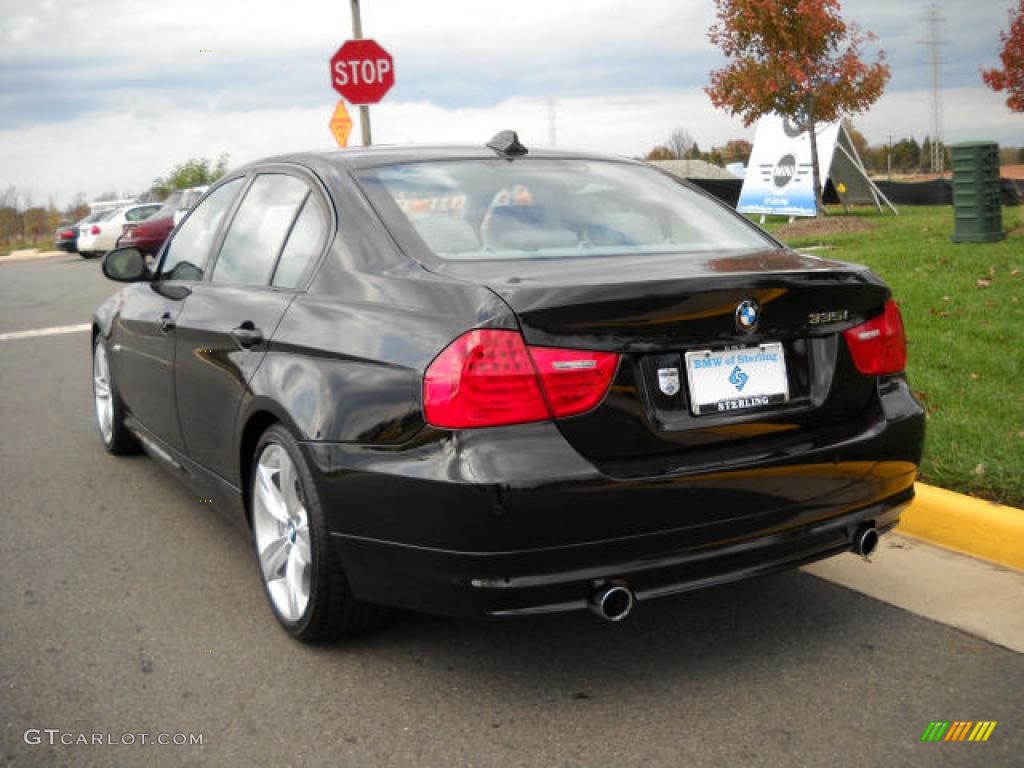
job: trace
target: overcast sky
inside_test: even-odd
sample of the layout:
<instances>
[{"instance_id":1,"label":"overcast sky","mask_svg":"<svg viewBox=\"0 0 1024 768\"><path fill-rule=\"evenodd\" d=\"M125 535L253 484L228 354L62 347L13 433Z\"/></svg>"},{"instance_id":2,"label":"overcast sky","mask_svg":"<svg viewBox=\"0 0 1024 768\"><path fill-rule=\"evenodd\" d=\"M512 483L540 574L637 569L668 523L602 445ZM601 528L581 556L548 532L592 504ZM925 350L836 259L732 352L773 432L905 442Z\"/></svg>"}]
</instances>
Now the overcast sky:
<instances>
[{"instance_id":1,"label":"overcast sky","mask_svg":"<svg viewBox=\"0 0 1024 768\"><path fill-rule=\"evenodd\" d=\"M330 85L327 60L351 32L347 0L177 0L150 2L143 0L0 0L0 188L15 184L43 203L51 195L62 205L75 193L138 192L176 163L191 157L230 153L232 166L282 151L334 146L327 124L337 98ZM375 142L483 142L501 128L516 128L527 145L549 144L547 99L555 99L557 145L640 156L681 125L704 147L754 133L712 106L703 91L709 71L723 62L705 34L713 19L712 0L514 0L363 0L363 32L390 49L398 82L372 116ZM946 19L943 73L946 141L986 138L1024 145L1024 117L1012 114L980 81L979 66L996 64L1000 29L1006 29L1010 0L948 0L940 5ZM924 2L901 0L844 0L843 17L877 33L894 75L881 102L855 122L873 144L911 134L920 141L930 130L930 72L926 62Z\"/></svg>"}]
</instances>

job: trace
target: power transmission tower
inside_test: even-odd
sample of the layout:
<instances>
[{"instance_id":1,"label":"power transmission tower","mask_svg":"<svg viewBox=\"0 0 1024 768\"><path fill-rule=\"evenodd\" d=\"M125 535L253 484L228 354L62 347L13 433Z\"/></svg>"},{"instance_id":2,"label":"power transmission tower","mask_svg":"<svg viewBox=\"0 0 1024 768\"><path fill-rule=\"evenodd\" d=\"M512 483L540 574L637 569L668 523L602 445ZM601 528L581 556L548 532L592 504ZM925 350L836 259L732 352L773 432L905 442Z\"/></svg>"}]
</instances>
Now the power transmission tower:
<instances>
[{"instance_id":1,"label":"power transmission tower","mask_svg":"<svg viewBox=\"0 0 1024 768\"><path fill-rule=\"evenodd\" d=\"M932 88L931 111L932 127L930 164L932 172L942 174L944 170L945 148L943 137L942 69L943 63L941 48L948 43L942 38L942 26L946 20L941 13L941 5L935 1L926 5L924 18L927 28L927 38L921 42L928 48L927 61L931 69L931 84Z\"/></svg>"},{"instance_id":2,"label":"power transmission tower","mask_svg":"<svg viewBox=\"0 0 1024 768\"><path fill-rule=\"evenodd\" d=\"M557 146L557 101L553 98L547 98L547 114L549 141L549 146L553 147Z\"/></svg>"}]
</instances>

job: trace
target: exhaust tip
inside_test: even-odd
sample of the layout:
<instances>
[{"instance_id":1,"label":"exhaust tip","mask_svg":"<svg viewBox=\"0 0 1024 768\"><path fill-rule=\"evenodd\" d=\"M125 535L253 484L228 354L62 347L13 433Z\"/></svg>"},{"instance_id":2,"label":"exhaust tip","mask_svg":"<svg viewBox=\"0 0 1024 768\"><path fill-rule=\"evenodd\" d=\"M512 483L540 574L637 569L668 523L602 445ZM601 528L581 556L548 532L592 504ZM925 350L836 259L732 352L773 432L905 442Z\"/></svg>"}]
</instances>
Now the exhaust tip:
<instances>
[{"instance_id":1,"label":"exhaust tip","mask_svg":"<svg viewBox=\"0 0 1024 768\"><path fill-rule=\"evenodd\" d=\"M877 548L879 537L875 528L871 526L859 529L854 536L853 549L857 554L865 558L871 555Z\"/></svg>"},{"instance_id":2,"label":"exhaust tip","mask_svg":"<svg viewBox=\"0 0 1024 768\"><path fill-rule=\"evenodd\" d=\"M631 612L635 603L635 598L630 588L620 585L614 585L599 589L592 597L589 602L591 610L597 615L606 621L617 622L624 620Z\"/></svg>"}]
</instances>

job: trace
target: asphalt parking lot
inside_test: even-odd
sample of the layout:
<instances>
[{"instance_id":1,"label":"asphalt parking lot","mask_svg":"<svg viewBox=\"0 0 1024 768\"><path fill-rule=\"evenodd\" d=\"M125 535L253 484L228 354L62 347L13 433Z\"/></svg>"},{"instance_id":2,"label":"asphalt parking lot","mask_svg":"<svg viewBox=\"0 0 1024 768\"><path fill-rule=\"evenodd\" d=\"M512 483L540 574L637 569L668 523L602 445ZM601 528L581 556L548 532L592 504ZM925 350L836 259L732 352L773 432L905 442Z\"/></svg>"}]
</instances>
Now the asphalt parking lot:
<instances>
[{"instance_id":1,"label":"asphalt parking lot","mask_svg":"<svg viewBox=\"0 0 1024 768\"><path fill-rule=\"evenodd\" d=\"M1020 765L1024 748L1024 656L810 575L794 572L642 605L624 625L602 624L588 614L497 622L467 622L404 614L373 635L337 647L307 648L292 641L278 628L265 604L247 541L199 499L144 457L117 460L105 454L93 429L88 333L0 339L0 504L4 529L0 542L0 705L4 764L29 766L102 765L617 766ZM115 288L101 277L99 263L63 256L0 266L0 334L88 322L92 308ZM202 734L202 746L28 744L23 734L31 728L74 734ZM931 720L994 720L1000 723L987 743L920 743L921 734Z\"/></svg>"}]
</instances>

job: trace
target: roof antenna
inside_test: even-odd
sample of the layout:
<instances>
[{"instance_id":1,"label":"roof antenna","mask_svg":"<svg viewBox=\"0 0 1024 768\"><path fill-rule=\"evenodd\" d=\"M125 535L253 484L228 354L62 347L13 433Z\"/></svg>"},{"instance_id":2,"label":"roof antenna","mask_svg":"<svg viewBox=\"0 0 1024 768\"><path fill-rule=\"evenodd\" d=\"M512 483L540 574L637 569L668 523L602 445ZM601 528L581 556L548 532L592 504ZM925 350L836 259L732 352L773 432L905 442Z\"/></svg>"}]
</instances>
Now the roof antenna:
<instances>
[{"instance_id":1,"label":"roof antenna","mask_svg":"<svg viewBox=\"0 0 1024 768\"><path fill-rule=\"evenodd\" d=\"M505 156L512 157L528 154L528 149L519 141L516 131L506 130L496 134L487 142L486 146Z\"/></svg>"}]
</instances>

